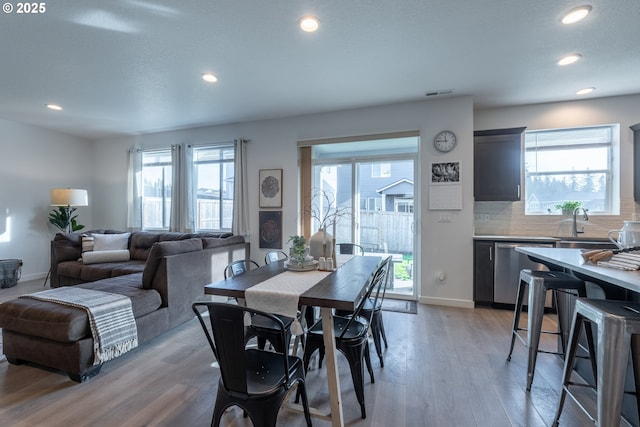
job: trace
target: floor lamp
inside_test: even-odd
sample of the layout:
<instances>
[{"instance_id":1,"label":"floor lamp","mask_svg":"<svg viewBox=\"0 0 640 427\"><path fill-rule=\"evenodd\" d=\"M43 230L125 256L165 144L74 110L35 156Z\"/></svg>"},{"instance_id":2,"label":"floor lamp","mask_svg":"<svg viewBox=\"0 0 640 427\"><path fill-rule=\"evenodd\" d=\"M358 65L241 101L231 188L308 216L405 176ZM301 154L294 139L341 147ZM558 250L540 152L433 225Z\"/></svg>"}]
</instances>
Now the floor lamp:
<instances>
[{"instance_id":1,"label":"floor lamp","mask_svg":"<svg viewBox=\"0 0 640 427\"><path fill-rule=\"evenodd\" d=\"M64 231L72 232L72 222L73 214L77 206L88 206L88 197L87 190L82 189L60 188L50 190L50 206L56 206L65 208L66 214L66 224L64 224Z\"/></svg>"},{"instance_id":2,"label":"floor lamp","mask_svg":"<svg viewBox=\"0 0 640 427\"><path fill-rule=\"evenodd\" d=\"M88 197L87 190L82 189L60 188L50 190L50 205L62 208L65 215L61 218L65 219L64 223L55 224L50 215L50 221L62 231L73 232L73 214L75 211L77 206L88 206ZM49 278L51 270L49 270L43 284L45 287Z\"/></svg>"}]
</instances>

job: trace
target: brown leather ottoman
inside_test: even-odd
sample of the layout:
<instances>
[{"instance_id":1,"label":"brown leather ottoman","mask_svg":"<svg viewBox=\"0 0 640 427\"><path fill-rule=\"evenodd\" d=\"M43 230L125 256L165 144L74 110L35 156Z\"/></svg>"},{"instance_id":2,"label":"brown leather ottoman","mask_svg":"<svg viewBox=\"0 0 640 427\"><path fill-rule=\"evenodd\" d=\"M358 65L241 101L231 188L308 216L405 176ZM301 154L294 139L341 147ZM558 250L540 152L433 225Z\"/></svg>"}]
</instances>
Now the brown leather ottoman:
<instances>
[{"instance_id":1,"label":"brown leather ottoman","mask_svg":"<svg viewBox=\"0 0 640 427\"><path fill-rule=\"evenodd\" d=\"M44 301L24 298L18 298L0 305L0 323L3 335L3 351L10 363L17 364L29 362L67 372L70 378L79 382L99 372L101 365L93 366L93 340L91 336L87 314L85 310Z\"/></svg>"},{"instance_id":2,"label":"brown leather ottoman","mask_svg":"<svg viewBox=\"0 0 640 427\"><path fill-rule=\"evenodd\" d=\"M3 335L3 351L9 362L13 364L30 363L67 373L72 380L80 382L99 373L101 365L93 365L94 358L93 341L87 313L81 308L28 298L17 298L0 305L0 325ZM141 343L158 335L158 331L166 329L167 317L166 308L161 308L161 297L157 291L124 284L127 279L123 276L76 286L128 296L131 300L133 313L138 329L138 342Z\"/></svg>"}]
</instances>

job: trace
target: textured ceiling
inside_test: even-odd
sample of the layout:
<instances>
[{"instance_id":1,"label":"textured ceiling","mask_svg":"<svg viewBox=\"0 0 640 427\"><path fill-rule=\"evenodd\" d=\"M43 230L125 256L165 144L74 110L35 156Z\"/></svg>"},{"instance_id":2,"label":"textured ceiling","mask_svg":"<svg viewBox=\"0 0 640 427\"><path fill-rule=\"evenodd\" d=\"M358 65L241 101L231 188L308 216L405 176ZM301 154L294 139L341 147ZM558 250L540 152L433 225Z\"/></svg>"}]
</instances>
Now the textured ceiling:
<instances>
[{"instance_id":1,"label":"textured ceiling","mask_svg":"<svg viewBox=\"0 0 640 427\"><path fill-rule=\"evenodd\" d=\"M472 95L476 107L516 105L578 99L574 91L590 85L598 88L588 98L640 93L640 0L590 0L594 10L586 20L568 27L559 22L564 12L585 2L564 0L515 1L511 0L246 0L203 1L71 0L46 2L46 12L38 14L0 13L0 118L41 126L92 139L101 137L281 117L425 99L425 91L453 89L453 95ZM322 24L315 34L302 33L297 26L298 19L307 13L318 16ZM555 62L569 53L582 53L581 61L561 68ZM216 84L206 84L199 76L208 70L220 77ZM59 103L65 110L55 113L44 108L45 103Z\"/></svg>"}]
</instances>

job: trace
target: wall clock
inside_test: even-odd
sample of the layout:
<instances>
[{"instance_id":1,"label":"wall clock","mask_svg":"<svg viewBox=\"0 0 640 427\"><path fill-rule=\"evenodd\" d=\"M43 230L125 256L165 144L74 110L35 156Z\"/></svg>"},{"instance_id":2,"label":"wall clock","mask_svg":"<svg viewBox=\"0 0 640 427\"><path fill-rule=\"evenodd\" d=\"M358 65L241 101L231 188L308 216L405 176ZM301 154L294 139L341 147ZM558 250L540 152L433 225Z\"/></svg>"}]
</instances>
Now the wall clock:
<instances>
[{"instance_id":1,"label":"wall clock","mask_svg":"<svg viewBox=\"0 0 640 427\"><path fill-rule=\"evenodd\" d=\"M457 141L456 135L451 131L446 130L441 132L436 135L433 142L434 146L438 151L443 152L450 152L455 148Z\"/></svg>"}]
</instances>

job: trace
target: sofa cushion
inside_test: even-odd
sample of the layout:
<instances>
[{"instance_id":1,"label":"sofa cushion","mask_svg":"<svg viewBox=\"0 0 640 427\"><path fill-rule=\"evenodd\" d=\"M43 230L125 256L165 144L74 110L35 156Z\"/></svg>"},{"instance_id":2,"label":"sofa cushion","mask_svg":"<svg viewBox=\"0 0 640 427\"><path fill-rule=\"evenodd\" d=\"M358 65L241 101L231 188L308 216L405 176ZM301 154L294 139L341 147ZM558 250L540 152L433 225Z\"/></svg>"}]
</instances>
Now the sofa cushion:
<instances>
[{"instance_id":1,"label":"sofa cushion","mask_svg":"<svg viewBox=\"0 0 640 427\"><path fill-rule=\"evenodd\" d=\"M87 313L84 309L59 304L52 302L23 298L17 298L0 305L0 327L27 335L45 338L60 342L73 342L90 336L90 331ZM143 290L141 286L141 279L142 273L138 273L79 285L78 287L120 294L126 296L131 299L134 318L138 318L159 309L161 304L160 294L154 290Z\"/></svg>"},{"instance_id":2,"label":"sofa cushion","mask_svg":"<svg viewBox=\"0 0 640 427\"><path fill-rule=\"evenodd\" d=\"M167 232L165 233L160 233L159 236L159 241L163 242L164 241L173 241L184 240L189 239L193 237L193 235L189 233L173 232Z\"/></svg>"},{"instance_id":3,"label":"sofa cushion","mask_svg":"<svg viewBox=\"0 0 640 427\"><path fill-rule=\"evenodd\" d=\"M133 232L132 235L129 249L131 254L131 260L139 260L146 261L148 255L151 248L155 242L159 241L160 237L160 233L144 232Z\"/></svg>"},{"instance_id":4,"label":"sofa cushion","mask_svg":"<svg viewBox=\"0 0 640 427\"><path fill-rule=\"evenodd\" d=\"M89 336L89 325L87 315L83 309L66 306L46 301L42 301L24 298L17 298L0 305L0 326L4 329L15 331L25 335L42 337L61 342L73 342Z\"/></svg>"},{"instance_id":5,"label":"sofa cushion","mask_svg":"<svg viewBox=\"0 0 640 427\"><path fill-rule=\"evenodd\" d=\"M119 276L93 282L77 285L77 287L124 295L131 299L134 318L137 318L156 310L160 307L162 303L160 294L155 289L146 290L142 288L142 273L137 273Z\"/></svg>"},{"instance_id":6,"label":"sofa cushion","mask_svg":"<svg viewBox=\"0 0 640 427\"><path fill-rule=\"evenodd\" d=\"M202 240L198 238L190 238L190 239L171 241L162 241L154 243L149 253L144 269L142 279L142 285L144 289L151 289L152 287L154 277L163 257L183 253L199 251L203 250Z\"/></svg>"},{"instance_id":7,"label":"sofa cushion","mask_svg":"<svg viewBox=\"0 0 640 427\"><path fill-rule=\"evenodd\" d=\"M73 261L65 261L58 264L57 270L60 277L64 277L81 280L85 282L92 281L134 273L141 273L145 267L145 261L131 260L127 262L105 263L101 263L85 265L80 261L75 260Z\"/></svg>"},{"instance_id":8,"label":"sofa cushion","mask_svg":"<svg viewBox=\"0 0 640 427\"><path fill-rule=\"evenodd\" d=\"M206 249L221 246L230 245L238 243L242 243L245 241L243 236L237 235L233 235L224 238L220 238L206 237L202 238L203 248Z\"/></svg>"},{"instance_id":9,"label":"sofa cushion","mask_svg":"<svg viewBox=\"0 0 640 427\"><path fill-rule=\"evenodd\" d=\"M112 267L111 277L115 277L125 275L136 273L142 273L144 269L145 265L145 261L135 260L130 260L129 262L123 263L115 263Z\"/></svg>"}]
</instances>

